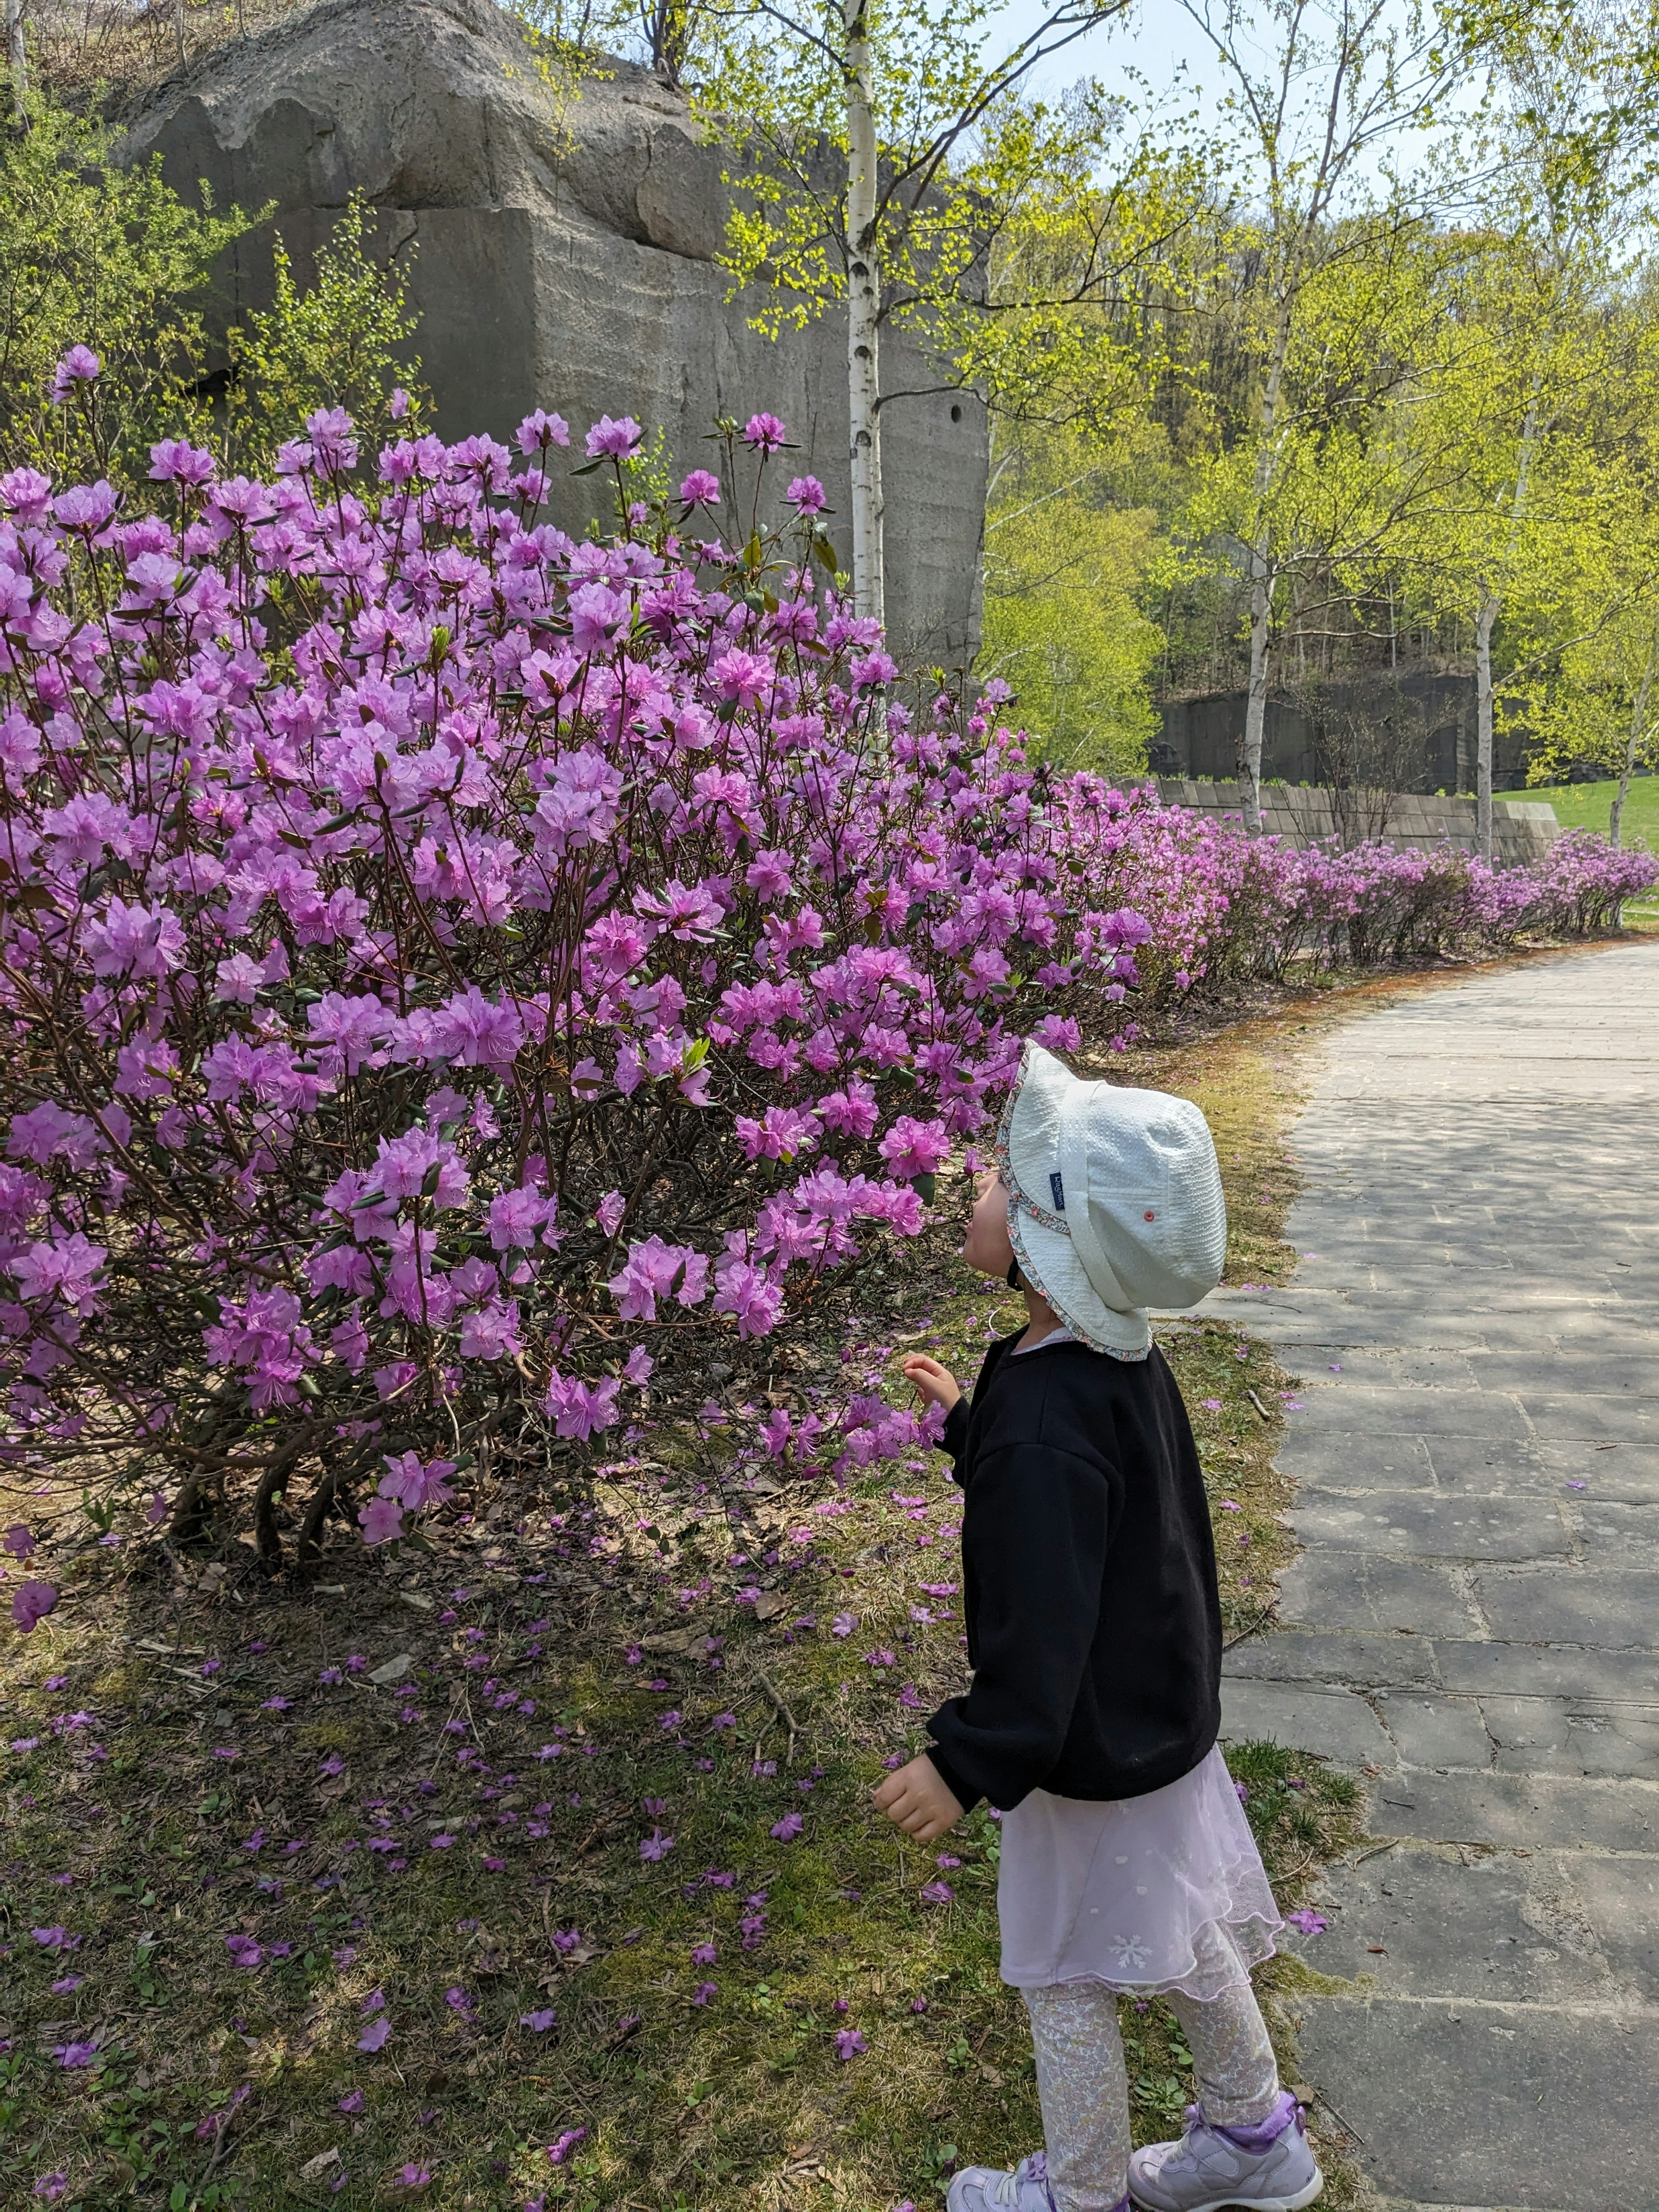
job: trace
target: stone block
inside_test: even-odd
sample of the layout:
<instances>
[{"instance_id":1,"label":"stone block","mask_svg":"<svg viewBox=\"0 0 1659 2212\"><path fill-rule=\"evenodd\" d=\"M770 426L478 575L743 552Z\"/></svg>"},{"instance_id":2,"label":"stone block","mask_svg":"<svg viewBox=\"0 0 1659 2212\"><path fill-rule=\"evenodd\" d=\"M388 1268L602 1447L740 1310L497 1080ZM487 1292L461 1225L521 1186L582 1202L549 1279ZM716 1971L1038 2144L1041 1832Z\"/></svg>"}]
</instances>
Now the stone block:
<instances>
[{"instance_id":1,"label":"stone block","mask_svg":"<svg viewBox=\"0 0 1659 2212\"><path fill-rule=\"evenodd\" d=\"M1364 2142L1366 2172L1379 2187L1421 2203L1522 2208L1543 2212L1659 2212L1659 2162L1653 2153L1652 2083L1659 2069L1659 2014L1615 2010L1572 2010L1476 2001L1371 1997L1308 1999L1304 2011L1298 2057L1303 2075L1322 2088Z\"/></svg>"},{"instance_id":2,"label":"stone block","mask_svg":"<svg viewBox=\"0 0 1659 2212\"><path fill-rule=\"evenodd\" d=\"M1397 1436L1377 1437L1348 1431L1307 1430L1298 1426L1287 1431L1274 1460L1280 1472L1299 1482L1334 1490L1433 1488L1434 1470L1425 1439Z\"/></svg>"},{"instance_id":3,"label":"stone block","mask_svg":"<svg viewBox=\"0 0 1659 2212\"><path fill-rule=\"evenodd\" d=\"M1304 1551L1281 1577L1280 1620L1308 1626L1392 1632L1408 1630L1419 1636L1467 1638L1480 1632L1480 1620L1448 1569L1428 1561L1319 1548Z\"/></svg>"},{"instance_id":4,"label":"stone block","mask_svg":"<svg viewBox=\"0 0 1659 2212\"><path fill-rule=\"evenodd\" d=\"M1474 1699L1394 1690L1376 1707L1405 1767L1414 1769L1487 1771L1492 1762L1493 1745L1482 1720L1480 1705Z\"/></svg>"},{"instance_id":5,"label":"stone block","mask_svg":"<svg viewBox=\"0 0 1659 2212\"><path fill-rule=\"evenodd\" d=\"M335 0L211 57L188 82L163 85L132 122L122 158L161 156L167 182L193 201L206 181L217 204L276 205L275 217L228 254L218 289L224 321L270 298L271 228L280 229L301 276L352 191L377 209L377 251L409 257L410 294L422 315L416 339L442 435L509 434L535 405L565 413L578 434L602 411L664 428L673 475L708 460L705 435L716 415L769 410L785 418L797 443L771 490L773 511L790 471L817 473L830 491L831 539L850 565L845 327L834 313L773 343L749 326L753 301L726 301L726 276L715 262L727 215L720 149L705 144L685 102L644 70L622 63L562 101L504 11L484 0ZM988 447L984 408L971 392L945 391L910 338L890 328L884 340L883 385L896 396L883 414L889 626L896 653L958 664L975 647ZM576 533L609 503L603 477L578 480L555 465L552 518Z\"/></svg>"},{"instance_id":6,"label":"stone block","mask_svg":"<svg viewBox=\"0 0 1659 2212\"><path fill-rule=\"evenodd\" d=\"M1551 1698L1487 1695L1480 1701L1486 1728L1498 1747L1494 1764L1499 1771L1589 1777L1606 1776L1659 1782L1659 1705L1633 1706L1600 1702L1589 1705L1570 1698Z\"/></svg>"},{"instance_id":7,"label":"stone block","mask_svg":"<svg viewBox=\"0 0 1659 2212\"><path fill-rule=\"evenodd\" d=\"M1547 1566L1477 1576L1474 1585L1480 1607L1496 1638L1513 1642L1557 1644L1614 1649L1652 1650L1659 1645L1659 1570L1626 1570L1604 1565Z\"/></svg>"},{"instance_id":8,"label":"stone block","mask_svg":"<svg viewBox=\"0 0 1659 2212\"><path fill-rule=\"evenodd\" d=\"M1395 1755L1386 1735L1365 1700L1341 1686L1252 1681L1227 1678L1222 1684L1222 1735L1228 1741L1268 1740L1285 1747L1316 1753L1340 1764L1393 1765Z\"/></svg>"},{"instance_id":9,"label":"stone block","mask_svg":"<svg viewBox=\"0 0 1659 2212\"><path fill-rule=\"evenodd\" d=\"M1371 1821L1377 1834L1539 1850L1556 1845L1580 1848L1589 1838L1602 1850L1651 1854L1659 1849L1659 1789L1651 1784L1603 1778L1501 1773L1435 1772L1423 1769L1383 1782Z\"/></svg>"},{"instance_id":10,"label":"stone block","mask_svg":"<svg viewBox=\"0 0 1659 2212\"><path fill-rule=\"evenodd\" d=\"M1587 1395L1540 1396L1522 1393L1519 1401L1536 1435L1547 1441L1626 1441L1652 1446L1659 1443L1659 1404L1647 1397L1612 1397Z\"/></svg>"},{"instance_id":11,"label":"stone block","mask_svg":"<svg viewBox=\"0 0 1659 2212\"><path fill-rule=\"evenodd\" d=\"M1323 1935L1295 1942L1295 1949L1321 1972L1350 1979L1373 1977L1380 1994L1393 1997L1467 1997L1486 2001L1550 2003L1608 1998L1617 1995L1589 1929L1554 1908L1554 1863L1501 1852L1474 1860L1403 1844L1342 1873L1339 1896L1317 1900L1330 1923Z\"/></svg>"},{"instance_id":12,"label":"stone block","mask_svg":"<svg viewBox=\"0 0 1659 2212\"><path fill-rule=\"evenodd\" d=\"M1565 1527L1555 1508L1537 1499L1496 1499L1464 1496L1443 1498L1421 1492L1375 1492L1347 1498L1304 1488L1287 1518L1302 1540L1343 1549L1469 1559L1522 1559L1567 1553L1569 1547Z\"/></svg>"},{"instance_id":13,"label":"stone block","mask_svg":"<svg viewBox=\"0 0 1659 2212\"><path fill-rule=\"evenodd\" d=\"M1515 1398L1484 1390L1357 1387L1310 1398L1304 1413L1289 1417L1295 1429L1365 1431L1371 1434L1414 1436L1458 1435L1525 1440L1531 1431Z\"/></svg>"},{"instance_id":14,"label":"stone block","mask_svg":"<svg viewBox=\"0 0 1659 2212\"><path fill-rule=\"evenodd\" d=\"M1659 1564L1659 1504L1612 1498L1606 1494L1611 1480L1598 1480L1592 1475L1583 1493L1573 1493L1582 1546L1587 1560L1597 1571L1613 1566Z\"/></svg>"},{"instance_id":15,"label":"stone block","mask_svg":"<svg viewBox=\"0 0 1659 2212\"><path fill-rule=\"evenodd\" d=\"M1543 1444L1509 1439L1492 1443L1479 1437L1434 1437L1425 1440L1425 1448L1437 1488L1457 1496L1532 1496L1565 1501L1567 1481L1585 1479L1587 1468L1597 1475L1612 1462L1587 1445Z\"/></svg>"},{"instance_id":16,"label":"stone block","mask_svg":"<svg viewBox=\"0 0 1659 2212\"><path fill-rule=\"evenodd\" d=\"M1223 1676L1284 1682L1337 1683L1353 1688L1437 1682L1433 1647L1424 1637L1327 1633L1295 1629L1281 1629L1248 1638L1224 1655Z\"/></svg>"},{"instance_id":17,"label":"stone block","mask_svg":"<svg viewBox=\"0 0 1659 2212\"><path fill-rule=\"evenodd\" d=\"M1594 1699L1634 1705L1657 1705L1655 1658L1646 1652L1601 1650L1504 1642L1457 1642L1437 1638L1434 1650L1442 1682L1449 1690L1486 1698L1506 1696Z\"/></svg>"},{"instance_id":18,"label":"stone block","mask_svg":"<svg viewBox=\"0 0 1659 2212\"><path fill-rule=\"evenodd\" d=\"M1659 1399L1659 1358L1648 1352L1583 1349L1534 1353L1493 1352L1480 1360L1478 1372L1483 1387L1514 1392L1527 1404L1542 1390L1553 1399L1581 1397L1648 1400Z\"/></svg>"},{"instance_id":19,"label":"stone block","mask_svg":"<svg viewBox=\"0 0 1659 2212\"><path fill-rule=\"evenodd\" d=\"M1560 1875L1614 1972L1650 2003L1659 2002L1659 1862L1650 1857L1618 1858L1584 1853L1563 1855Z\"/></svg>"}]
</instances>

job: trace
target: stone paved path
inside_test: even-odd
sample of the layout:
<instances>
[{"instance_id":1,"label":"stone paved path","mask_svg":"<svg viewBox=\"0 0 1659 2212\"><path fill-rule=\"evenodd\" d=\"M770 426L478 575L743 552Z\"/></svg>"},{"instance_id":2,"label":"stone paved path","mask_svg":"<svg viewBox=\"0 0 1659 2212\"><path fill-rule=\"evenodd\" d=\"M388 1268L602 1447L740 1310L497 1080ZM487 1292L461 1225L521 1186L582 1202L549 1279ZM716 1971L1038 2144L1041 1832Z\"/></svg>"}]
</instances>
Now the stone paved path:
<instances>
[{"instance_id":1,"label":"stone paved path","mask_svg":"<svg viewBox=\"0 0 1659 2212\"><path fill-rule=\"evenodd\" d=\"M1659 2206L1659 947L1635 946L1551 960L1423 995L1336 1031L1296 1139L1307 1178L1289 1233L1305 1255L1291 1288L1254 1301L1226 1293L1210 1303L1268 1336L1305 1384L1281 1460L1301 1486L1292 1520L1305 1550L1285 1579L1279 1626L1229 1655L1227 1734L1264 1734L1370 1771L1375 1834L1397 1840L1328 1881L1328 1932L1298 1945L1310 1964L1364 1985L1306 2005L1302 2066L1364 2142L1358 2160L1390 2203L1553 2212L1655 2212Z\"/></svg>"}]
</instances>

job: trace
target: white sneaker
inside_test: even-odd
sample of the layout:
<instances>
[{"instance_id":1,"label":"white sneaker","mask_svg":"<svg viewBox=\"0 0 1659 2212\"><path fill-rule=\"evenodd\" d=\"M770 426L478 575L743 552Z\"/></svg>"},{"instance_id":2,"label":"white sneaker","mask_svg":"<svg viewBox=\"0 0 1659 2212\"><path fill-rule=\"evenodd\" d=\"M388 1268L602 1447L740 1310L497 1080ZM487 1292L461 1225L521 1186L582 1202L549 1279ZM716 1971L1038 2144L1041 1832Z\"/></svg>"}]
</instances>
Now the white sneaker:
<instances>
[{"instance_id":1,"label":"white sneaker","mask_svg":"<svg viewBox=\"0 0 1659 2212\"><path fill-rule=\"evenodd\" d=\"M1128 2187L1133 2203L1147 2212L1220 2212L1226 2207L1248 2208L1248 2212L1301 2212L1321 2195L1324 2182L1305 2136L1300 2107L1288 2092L1283 2092L1271 2115L1252 2128L1215 2128L1206 2123L1200 2105L1186 2108L1187 2130L1181 2140L1145 2147L1131 2154Z\"/></svg>"}]
</instances>

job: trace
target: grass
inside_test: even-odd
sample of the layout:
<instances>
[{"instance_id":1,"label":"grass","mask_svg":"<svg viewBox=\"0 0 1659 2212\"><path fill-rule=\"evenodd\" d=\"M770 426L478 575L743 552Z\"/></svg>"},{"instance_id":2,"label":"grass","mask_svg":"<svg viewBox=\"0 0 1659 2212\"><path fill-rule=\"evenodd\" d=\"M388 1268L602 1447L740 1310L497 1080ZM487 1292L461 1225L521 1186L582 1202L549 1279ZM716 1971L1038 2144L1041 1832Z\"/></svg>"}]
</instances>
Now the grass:
<instances>
[{"instance_id":1,"label":"grass","mask_svg":"<svg viewBox=\"0 0 1659 2212\"><path fill-rule=\"evenodd\" d=\"M1521 790L1498 794L1501 798L1528 802L1547 801L1553 806L1558 822L1563 829L1588 828L1607 834L1611 806L1617 792L1616 779ZM1659 837L1659 776L1633 777L1629 788L1621 827L1625 842L1640 841L1651 844Z\"/></svg>"},{"instance_id":2,"label":"grass","mask_svg":"<svg viewBox=\"0 0 1659 2212\"><path fill-rule=\"evenodd\" d=\"M422 2204L497 2212L541 2200L580 2212L878 2212L908 2200L932 2212L955 2161L1013 2159L1041 2140L1024 2014L996 1978L996 1825L980 1808L940 1854L917 1852L867 1808L884 1762L919 1747L924 1713L961 1682L954 1491L931 1462L874 1469L843 1491L787 1470L738 1477L726 1439L744 1407L839 1402L850 1384L901 1398L897 1359L924 1344L969 1376L987 1339L1015 1322L1012 1297L965 1283L945 1222L896 1267L877 1263L794 1351L734 1350L697 1423L647 1428L605 1467L498 1455L483 1487L434 1533L432 1553L392 1559L339 1540L310 1595L266 1582L244 1545L170 1555L137 1526L64 1537L51 1564L65 1602L32 1637L8 1641L0 1681L1 1871L0 2203L222 2208ZM1327 1000L1116 1066L1131 1080L1186 1091L1210 1113L1230 1189L1230 1280L1282 1280L1296 1048L1336 1007ZM1230 1328L1212 1322L1166 1332L1207 1472L1230 1633L1260 1623L1289 1545L1271 1455L1288 1378ZM1354 1786L1305 1753L1261 1744L1232 1753L1283 1905L1356 1835ZM1191 2088L1190 2057L1164 2006L1122 2006L1138 2137L1175 2132ZM1261 1977L1278 2027L1303 1971L1281 1960ZM1334 2212L1357 2190L1324 2142ZM42 1510L34 1492L0 1498L0 1525Z\"/></svg>"}]
</instances>

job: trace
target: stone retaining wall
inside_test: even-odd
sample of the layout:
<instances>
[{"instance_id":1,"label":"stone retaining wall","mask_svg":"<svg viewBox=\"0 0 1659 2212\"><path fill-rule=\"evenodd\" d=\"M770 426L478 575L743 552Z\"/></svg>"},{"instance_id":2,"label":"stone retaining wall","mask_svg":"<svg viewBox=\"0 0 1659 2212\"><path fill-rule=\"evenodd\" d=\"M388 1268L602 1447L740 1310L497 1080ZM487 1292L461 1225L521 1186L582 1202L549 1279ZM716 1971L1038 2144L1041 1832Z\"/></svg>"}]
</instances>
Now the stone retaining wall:
<instances>
[{"instance_id":1,"label":"stone retaining wall","mask_svg":"<svg viewBox=\"0 0 1659 2212\"><path fill-rule=\"evenodd\" d=\"M1424 847L1449 842L1472 851L1476 848L1475 802L1473 799L1401 794L1391 801L1384 835L1392 845ZM1561 831L1552 805L1545 801L1493 799L1494 856L1499 865L1510 866L1541 858ZM1264 826L1300 845L1313 844L1336 835L1329 791L1311 787L1267 784L1261 789ZM1213 816L1237 815L1243 811L1239 783L1163 778L1155 780L1163 801Z\"/></svg>"}]
</instances>

